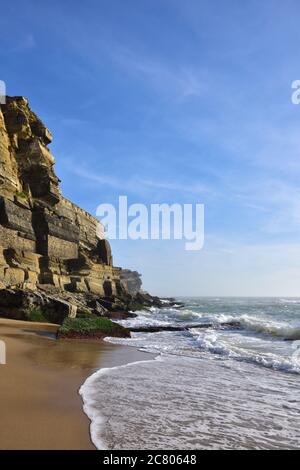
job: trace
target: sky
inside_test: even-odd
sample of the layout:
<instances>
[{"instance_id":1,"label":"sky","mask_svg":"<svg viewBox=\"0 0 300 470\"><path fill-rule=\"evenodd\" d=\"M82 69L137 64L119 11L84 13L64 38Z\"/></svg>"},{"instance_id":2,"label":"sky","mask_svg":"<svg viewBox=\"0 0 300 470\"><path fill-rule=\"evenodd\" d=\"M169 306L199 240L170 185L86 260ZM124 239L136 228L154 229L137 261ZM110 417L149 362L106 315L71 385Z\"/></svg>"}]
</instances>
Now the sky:
<instances>
[{"instance_id":1,"label":"sky","mask_svg":"<svg viewBox=\"0 0 300 470\"><path fill-rule=\"evenodd\" d=\"M6 13L0 16L0 79L5 81L8 95L22 95L28 98L33 109L53 133L54 139L50 147L56 159L56 172L61 180L64 195L95 215L97 206L102 203L118 204L119 195L127 195L129 203L205 204L205 241L202 251L185 251L183 240L113 240L112 245L115 265L137 270L143 274L144 288L157 295L217 296L300 296L300 107L291 102L292 82L300 78L299 55L300 31L299 27L300 3L296 0L246 0L185 0L72 0L16 1L9 3L0 0L0 8Z\"/></svg>"}]
</instances>

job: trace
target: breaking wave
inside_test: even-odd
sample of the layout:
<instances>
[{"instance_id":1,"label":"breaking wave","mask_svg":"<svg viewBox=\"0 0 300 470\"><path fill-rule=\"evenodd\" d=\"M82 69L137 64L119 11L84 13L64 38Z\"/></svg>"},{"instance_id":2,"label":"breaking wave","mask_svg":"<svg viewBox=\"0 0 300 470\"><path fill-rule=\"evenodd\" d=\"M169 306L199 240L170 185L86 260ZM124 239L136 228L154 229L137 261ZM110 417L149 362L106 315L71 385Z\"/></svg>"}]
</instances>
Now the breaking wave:
<instances>
[{"instance_id":1,"label":"breaking wave","mask_svg":"<svg viewBox=\"0 0 300 470\"><path fill-rule=\"evenodd\" d=\"M292 322L278 321L262 318L252 317L248 315L236 316L228 316L222 315L217 321L236 321L240 323L241 327L248 331L252 331L263 334L287 340L300 340L300 321Z\"/></svg>"}]
</instances>

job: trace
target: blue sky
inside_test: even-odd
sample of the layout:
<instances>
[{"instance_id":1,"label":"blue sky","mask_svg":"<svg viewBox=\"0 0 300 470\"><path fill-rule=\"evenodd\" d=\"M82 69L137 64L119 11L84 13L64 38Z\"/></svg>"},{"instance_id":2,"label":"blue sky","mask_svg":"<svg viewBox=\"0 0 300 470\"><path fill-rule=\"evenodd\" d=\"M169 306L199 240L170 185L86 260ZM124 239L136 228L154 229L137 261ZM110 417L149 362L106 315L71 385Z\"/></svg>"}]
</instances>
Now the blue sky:
<instances>
[{"instance_id":1,"label":"blue sky","mask_svg":"<svg viewBox=\"0 0 300 470\"><path fill-rule=\"evenodd\" d=\"M182 241L112 241L115 264L137 269L143 273L145 289L161 295L265 295L296 296L300 294L300 107L291 103L291 82L300 78L299 61L299 28L300 6L299 1L217 0L115 0L13 1L10 5L0 0L5 15L0 16L1 58L0 79L6 82L8 95L23 95L29 98L31 106L53 132L54 138L51 149L56 158L56 172L61 179L64 194L94 214L98 204L105 202L116 204L119 194L126 194L132 203L205 203L205 246L201 252L186 252Z\"/></svg>"}]
</instances>

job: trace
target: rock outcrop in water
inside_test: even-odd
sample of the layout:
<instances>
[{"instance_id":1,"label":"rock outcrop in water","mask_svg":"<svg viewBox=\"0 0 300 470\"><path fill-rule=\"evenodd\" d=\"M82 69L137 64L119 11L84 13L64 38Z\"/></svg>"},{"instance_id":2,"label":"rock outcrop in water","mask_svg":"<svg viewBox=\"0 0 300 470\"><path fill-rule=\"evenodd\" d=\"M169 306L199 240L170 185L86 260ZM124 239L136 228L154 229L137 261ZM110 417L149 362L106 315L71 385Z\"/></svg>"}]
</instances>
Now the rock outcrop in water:
<instances>
[{"instance_id":1,"label":"rock outcrop in water","mask_svg":"<svg viewBox=\"0 0 300 470\"><path fill-rule=\"evenodd\" d=\"M134 302L133 296L138 292L138 281L134 274L134 282L121 283L121 268L114 267L110 244L105 240L103 228L95 218L62 195L59 180L55 173L53 156L48 147L52 140L51 133L29 107L27 99L20 97L7 97L6 104L0 105L0 314L14 318L22 317L22 312L46 306L51 311L61 312L61 320L66 316L76 317L77 311L91 312L98 315L108 315L109 311L127 311Z\"/></svg>"}]
</instances>

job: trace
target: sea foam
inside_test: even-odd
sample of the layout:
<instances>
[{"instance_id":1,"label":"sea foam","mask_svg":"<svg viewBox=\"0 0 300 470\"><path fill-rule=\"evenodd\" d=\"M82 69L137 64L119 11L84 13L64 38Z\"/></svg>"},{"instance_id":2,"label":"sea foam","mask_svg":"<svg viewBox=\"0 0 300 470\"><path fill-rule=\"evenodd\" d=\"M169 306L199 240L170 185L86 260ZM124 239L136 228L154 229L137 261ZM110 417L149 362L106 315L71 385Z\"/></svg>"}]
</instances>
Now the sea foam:
<instances>
[{"instance_id":1,"label":"sea foam","mask_svg":"<svg viewBox=\"0 0 300 470\"><path fill-rule=\"evenodd\" d=\"M201 358L191 358L160 355L156 360L142 361L108 369L103 369L88 379L81 389L86 412L92 421L91 432L93 441L99 449L191 450L198 449L295 449L299 447L300 438L299 423L299 380L297 376L281 374L259 368L253 365L234 361L224 362L205 355Z\"/></svg>"}]
</instances>

